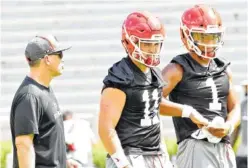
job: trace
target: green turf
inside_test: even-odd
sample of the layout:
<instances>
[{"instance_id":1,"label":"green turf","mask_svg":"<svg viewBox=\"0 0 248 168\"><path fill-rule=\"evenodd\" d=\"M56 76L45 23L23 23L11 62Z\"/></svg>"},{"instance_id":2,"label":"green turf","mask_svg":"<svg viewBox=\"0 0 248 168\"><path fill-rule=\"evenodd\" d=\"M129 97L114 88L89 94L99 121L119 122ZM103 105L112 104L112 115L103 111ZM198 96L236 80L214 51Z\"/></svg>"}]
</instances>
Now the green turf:
<instances>
[{"instance_id":1,"label":"green turf","mask_svg":"<svg viewBox=\"0 0 248 168\"><path fill-rule=\"evenodd\" d=\"M11 152L11 148L12 144L11 141L3 141L1 142L0 143L0 153L1 163L0 168L5 168L6 162L6 158L7 154Z\"/></svg>"}]
</instances>

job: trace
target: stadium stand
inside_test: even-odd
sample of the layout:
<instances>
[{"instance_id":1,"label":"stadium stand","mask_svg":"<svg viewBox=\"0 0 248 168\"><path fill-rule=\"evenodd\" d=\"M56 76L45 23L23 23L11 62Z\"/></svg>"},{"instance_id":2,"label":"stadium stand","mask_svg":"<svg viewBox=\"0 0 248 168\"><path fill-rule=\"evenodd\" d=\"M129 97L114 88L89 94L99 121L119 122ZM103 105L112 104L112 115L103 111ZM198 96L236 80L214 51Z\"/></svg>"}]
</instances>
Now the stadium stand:
<instances>
[{"instance_id":1,"label":"stadium stand","mask_svg":"<svg viewBox=\"0 0 248 168\"><path fill-rule=\"evenodd\" d=\"M84 117L90 119L95 124L98 110L98 103L100 97L103 77L107 74L107 68L113 63L126 55L120 42L121 34L121 26L124 18L131 12L138 10L147 10L154 13L159 16L166 26L167 34L162 53L162 60L161 67L168 63L171 58L176 55L185 51L180 40L179 31L180 16L185 9L196 3L207 2L217 8L221 15L225 26L227 27L225 37L225 44L220 54L232 62L231 65L234 75L234 82L237 86L241 80L247 79L247 0L223 0L207 1L191 0L187 1L175 0L171 1L167 0L152 0L148 1L130 0L115 1L107 0L33 0L3 0L1 6L1 79L1 94L0 101L1 129L7 136L3 134L2 138L8 137L8 118L11 102L17 87L28 72L28 67L24 57L24 50L28 41L37 34L52 34L58 37L60 41L73 46L71 50L65 53L65 71L63 75L54 80L52 84L58 100L62 109L69 109ZM173 135L172 125L170 119L166 118L164 126L169 130L168 134Z\"/></svg>"}]
</instances>

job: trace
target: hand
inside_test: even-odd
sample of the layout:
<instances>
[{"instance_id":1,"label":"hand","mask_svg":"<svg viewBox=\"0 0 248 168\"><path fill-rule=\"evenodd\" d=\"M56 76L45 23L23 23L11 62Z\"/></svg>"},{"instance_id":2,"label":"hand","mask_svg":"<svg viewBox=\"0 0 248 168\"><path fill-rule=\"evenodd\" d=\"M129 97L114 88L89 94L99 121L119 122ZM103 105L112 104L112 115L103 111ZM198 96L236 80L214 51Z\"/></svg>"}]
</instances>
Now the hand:
<instances>
[{"instance_id":1,"label":"hand","mask_svg":"<svg viewBox=\"0 0 248 168\"><path fill-rule=\"evenodd\" d=\"M229 125L226 123L225 123L222 128L218 128L212 127L211 126L207 127L207 130L213 135L219 138L223 138L225 136L229 133L230 125Z\"/></svg>"},{"instance_id":2,"label":"hand","mask_svg":"<svg viewBox=\"0 0 248 168\"><path fill-rule=\"evenodd\" d=\"M204 125L200 124L196 124L198 128L201 128L199 129L203 128Z\"/></svg>"},{"instance_id":3,"label":"hand","mask_svg":"<svg viewBox=\"0 0 248 168\"><path fill-rule=\"evenodd\" d=\"M192 121L193 122L196 124L197 124L198 127L201 128L204 126L207 126L209 123L209 121L198 112L193 108L192 107L192 111L189 117Z\"/></svg>"},{"instance_id":4,"label":"hand","mask_svg":"<svg viewBox=\"0 0 248 168\"><path fill-rule=\"evenodd\" d=\"M67 168L79 168L80 166L76 161L72 159L68 159L67 162Z\"/></svg>"}]
</instances>

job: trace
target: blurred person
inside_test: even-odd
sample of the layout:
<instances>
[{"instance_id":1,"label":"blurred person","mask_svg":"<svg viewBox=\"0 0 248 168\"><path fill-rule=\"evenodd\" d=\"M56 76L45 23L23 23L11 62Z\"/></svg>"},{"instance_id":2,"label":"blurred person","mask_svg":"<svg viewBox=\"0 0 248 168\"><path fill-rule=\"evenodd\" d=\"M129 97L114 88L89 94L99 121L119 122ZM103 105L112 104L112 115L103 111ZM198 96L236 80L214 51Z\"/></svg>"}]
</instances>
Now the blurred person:
<instances>
[{"instance_id":1,"label":"blurred person","mask_svg":"<svg viewBox=\"0 0 248 168\"><path fill-rule=\"evenodd\" d=\"M166 148L162 142L159 109L164 110L169 110L163 108L162 97L162 89L165 84L161 75L161 71L156 67L160 62L160 53L165 35L165 31L164 26L157 17L148 12L134 12L128 15L122 26L122 39L121 41L128 56L117 62L108 70L108 74L103 81L104 84L100 101L99 128L98 132L103 143L108 153L106 163L106 168L172 168ZM199 115L193 115L190 117L200 124L206 124L206 119Z\"/></svg>"},{"instance_id":2,"label":"blurred person","mask_svg":"<svg viewBox=\"0 0 248 168\"><path fill-rule=\"evenodd\" d=\"M96 143L96 138L90 126L89 122L83 119L76 118L73 113L73 112L66 110L63 114L64 124L65 136L65 140L67 147L67 158L73 160L77 162L83 167L88 167L93 166L92 148Z\"/></svg>"},{"instance_id":3,"label":"blurred person","mask_svg":"<svg viewBox=\"0 0 248 168\"><path fill-rule=\"evenodd\" d=\"M52 79L62 74L63 68L64 68L62 59L63 57L63 51L67 50L71 47L62 47L55 36L49 35L45 36L35 36L27 45L25 51L25 56L31 71L24 79L16 92L12 103L10 117L10 123L13 147L13 168L52 168L56 167L63 168L67 168L66 159L66 150L62 116L60 110L58 103L50 84ZM68 165L74 164L68 162Z\"/></svg>"},{"instance_id":4,"label":"blurred person","mask_svg":"<svg viewBox=\"0 0 248 168\"><path fill-rule=\"evenodd\" d=\"M238 138L238 136L241 136L241 142L238 148L236 156L237 166L237 168L247 168L247 156L248 158L247 152L248 148L247 150L247 116L248 108L247 110L248 102L248 80L246 80L241 83L241 84L244 90L244 98L241 103L241 123L239 127L238 126L236 133L235 131L235 135L234 142L236 142Z\"/></svg>"},{"instance_id":5,"label":"blurred person","mask_svg":"<svg viewBox=\"0 0 248 168\"><path fill-rule=\"evenodd\" d=\"M169 100L166 105L174 108L169 111L165 111L161 114L172 116L178 142L177 163L178 168L215 168L219 167L232 168L236 168L235 156L229 140L229 136L235 128L239 125L240 119L240 106L232 82L232 74L229 67L230 63L216 55L223 44L223 39L224 29L220 15L215 9L207 5L197 5L185 10L181 18L180 32L182 41L189 53L187 53L174 57L170 63L166 65L162 72L164 80L168 83L163 90L163 97L169 96ZM202 115L209 120L209 124L203 127L194 123L188 119L189 113L185 113L183 118L179 117L181 114L177 112L185 106L188 106L197 110Z\"/></svg>"},{"instance_id":6,"label":"blurred person","mask_svg":"<svg viewBox=\"0 0 248 168\"><path fill-rule=\"evenodd\" d=\"M62 117L63 115L63 121L69 120L73 119L73 112L69 111L70 110L66 110L65 112L64 110Z\"/></svg>"}]
</instances>

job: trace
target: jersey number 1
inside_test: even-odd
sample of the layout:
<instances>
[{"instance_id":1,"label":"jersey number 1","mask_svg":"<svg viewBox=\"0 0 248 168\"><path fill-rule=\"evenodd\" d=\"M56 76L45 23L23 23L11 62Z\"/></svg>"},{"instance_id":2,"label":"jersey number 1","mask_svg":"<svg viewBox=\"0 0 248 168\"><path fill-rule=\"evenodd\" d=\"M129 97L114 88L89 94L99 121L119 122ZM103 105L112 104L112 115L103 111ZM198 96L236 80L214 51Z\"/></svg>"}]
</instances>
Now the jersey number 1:
<instances>
[{"instance_id":1,"label":"jersey number 1","mask_svg":"<svg viewBox=\"0 0 248 168\"><path fill-rule=\"evenodd\" d=\"M219 99L218 96L217 88L214 82L213 78L208 78L206 82L206 85L210 87L211 87L212 95L212 99L213 101L209 103L209 109L212 110L221 110L221 103L218 102Z\"/></svg>"}]
</instances>

